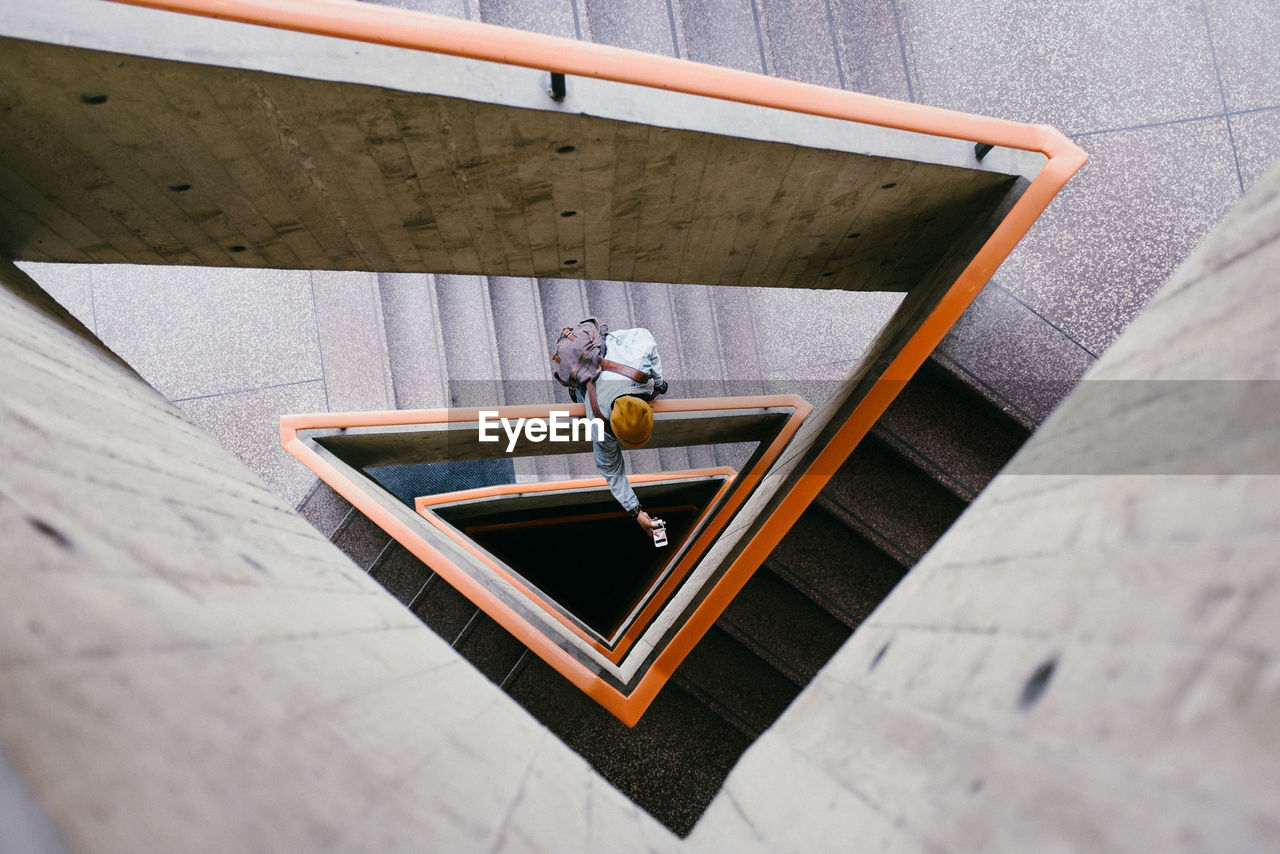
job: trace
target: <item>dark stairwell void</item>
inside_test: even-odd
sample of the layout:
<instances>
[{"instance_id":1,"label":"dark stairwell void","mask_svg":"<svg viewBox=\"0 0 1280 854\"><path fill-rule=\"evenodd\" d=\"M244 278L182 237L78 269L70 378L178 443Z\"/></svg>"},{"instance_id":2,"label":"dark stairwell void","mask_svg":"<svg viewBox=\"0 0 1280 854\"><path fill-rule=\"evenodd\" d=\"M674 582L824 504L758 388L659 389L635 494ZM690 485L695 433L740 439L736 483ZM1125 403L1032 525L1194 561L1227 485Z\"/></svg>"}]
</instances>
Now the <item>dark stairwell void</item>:
<instances>
[{"instance_id":1,"label":"dark stairwell void","mask_svg":"<svg viewBox=\"0 0 1280 854\"><path fill-rule=\"evenodd\" d=\"M725 486L727 473L636 486L637 495L650 514L666 522L667 545L658 547L620 507L605 488L574 491L553 504L546 492L533 496L504 496L481 502L459 502L433 506L434 512L481 548L493 555L564 612L607 643L616 636L669 569L673 558L679 556L700 519Z\"/></svg>"},{"instance_id":2,"label":"dark stairwell void","mask_svg":"<svg viewBox=\"0 0 1280 854\"><path fill-rule=\"evenodd\" d=\"M678 834L687 835L743 752L786 708L821 667L1021 445L1028 431L931 360L924 366L675 673L634 728L629 728L595 703L322 483L303 505L302 513L468 660L591 763L608 781Z\"/></svg>"}]
</instances>

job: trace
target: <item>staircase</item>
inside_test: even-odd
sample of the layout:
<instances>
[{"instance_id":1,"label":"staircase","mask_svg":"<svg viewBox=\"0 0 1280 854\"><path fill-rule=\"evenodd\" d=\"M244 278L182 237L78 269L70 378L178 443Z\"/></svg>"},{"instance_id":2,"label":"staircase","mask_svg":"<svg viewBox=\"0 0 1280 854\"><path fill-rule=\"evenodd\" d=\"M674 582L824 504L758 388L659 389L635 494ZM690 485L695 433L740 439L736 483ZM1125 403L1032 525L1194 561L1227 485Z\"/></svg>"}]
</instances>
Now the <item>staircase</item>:
<instances>
[{"instance_id":1,"label":"staircase","mask_svg":"<svg viewBox=\"0 0 1280 854\"><path fill-rule=\"evenodd\" d=\"M932 359L926 364L668 682L635 728L628 728L578 690L322 483L298 508L313 524L476 667L591 763L605 778L678 834L689 832L740 755L774 720L1021 445L1029 432ZM759 393L765 384L751 296L745 289L656 284L421 275L379 277L397 408L544 402L568 397L548 380L546 356L560 327L594 314L616 329L640 324L655 332L674 397L727 394L725 378L732 377L732 394ZM592 0L577 2L494 0L460 5L449 0L380 0L484 21L716 62L723 34L674 24L690 14L691 0ZM628 468L635 473L741 462L731 447L629 451ZM589 454L568 458L537 458L517 464L516 479L595 475ZM727 64L752 67L758 44L738 5L711 3L703 11L738 23L741 58ZM467 358L490 341L492 359Z\"/></svg>"},{"instance_id":2,"label":"staircase","mask_svg":"<svg viewBox=\"0 0 1280 854\"><path fill-rule=\"evenodd\" d=\"M613 784L677 833L688 833L740 755L766 729L1027 438L1027 431L932 361L921 370L674 675L636 727L628 729L536 657L499 626L322 483L298 508L312 523L475 666L584 757Z\"/></svg>"}]
</instances>

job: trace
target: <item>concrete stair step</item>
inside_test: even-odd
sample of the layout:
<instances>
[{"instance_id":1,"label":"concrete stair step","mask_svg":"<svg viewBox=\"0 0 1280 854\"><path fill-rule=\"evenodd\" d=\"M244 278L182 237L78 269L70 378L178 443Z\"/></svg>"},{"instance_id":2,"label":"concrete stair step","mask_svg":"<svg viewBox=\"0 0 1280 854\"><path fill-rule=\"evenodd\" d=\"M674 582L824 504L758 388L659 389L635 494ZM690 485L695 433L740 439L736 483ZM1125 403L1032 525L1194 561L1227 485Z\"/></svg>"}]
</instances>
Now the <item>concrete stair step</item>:
<instances>
[{"instance_id":1,"label":"concrete stair step","mask_svg":"<svg viewBox=\"0 0 1280 854\"><path fill-rule=\"evenodd\" d=\"M912 461L918 467L965 501L972 501L1030 436L1027 429L992 405L931 359L905 387L874 429L875 435Z\"/></svg>"},{"instance_id":2,"label":"concrete stair step","mask_svg":"<svg viewBox=\"0 0 1280 854\"><path fill-rule=\"evenodd\" d=\"M324 375L325 398L330 411L371 411L388 409L392 404L392 377L386 343L387 335L378 279L374 273L317 270L310 273L314 315Z\"/></svg>"},{"instance_id":3,"label":"concrete stair step","mask_svg":"<svg viewBox=\"0 0 1280 854\"><path fill-rule=\"evenodd\" d=\"M328 485L317 478L308 494L297 507L298 512L318 531L329 539L345 522L354 510L351 504Z\"/></svg>"},{"instance_id":4,"label":"concrete stair step","mask_svg":"<svg viewBox=\"0 0 1280 854\"><path fill-rule=\"evenodd\" d=\"M435 287L449 387L448 406L465 407L492 405L501 401L501 378L496 335L486 278L477 276L440 275L435 277Z\"/></svg>"},{"instance_id":5,"label":"concrete stair step","mask_svg":"<svg viewBox=\"0 0 1280 854\"><path fill-rule=\"evenodd\" d=\"M355 563L363 570L369 571L382 555L392 541L389 535L371 521L362 513L353 510L343 524L331 537L332 542Z\"/></svg>"},{"instance_id":6,"label":"concrete stair step","mask_svg":"<svg viewBox=\"0 0 1280 854\"><path fill-rule=\"evenodd\" d=\"M818 503L894 558L905 568L912 566L960 515L967 503L875 435L869 435L838 470L818 497Z\"/></svg>"},{"instance_id":7,"label":"concrete stair step","mask_svg":"<svg viewBox=\"0 0 1280 854\"><path fill-rule=\"evenodd\" d=\"M524 278L488 277L488 286L499 372L503 387L502 403L509 405L524 405L546 403L554 399L554 385L549 372L549 347L545 346L546 331L542 325L543 312L536 280Z\"/></svg>"},{"instance_id":8,"label":"concrete stair step","mask_svg":"<svg viewBox=\"0 0 1280 854\"><path fill-rule=\"evenodd\" d=\"M447 407L497 406L507 402L507 395L522 396L535 390L521 390L527 380L527 363L534 338L525 317L537 317L536 297L521 288L519 279L496 279L477 276L437 276L436 294L446 368L449 378ZM537 480L536 465L533 459L523 458L514 462L516 480ZM503 357L514 373L510 383L504 379ZM493 301L495 292L502 304L495 308Z\"/></svg>"},{"instance_id":9,"label":"concrete stair step","mask_svg":"<svg viewBox=\"0 0 1280 854\"><path fill-rule=\"evenodd\" d=\"M570 326L591 315L586 292L583 282L579 280L541 279L537 281L542 309L543 337L546 351L550 353L553 348L562 328Z\"/></svg>"},{"instance_id":10,"label":"concrete stair step","mask_svg":"<svg viewBox=\"0 0 1280 854\"><path fill-rule=\"evenodd\" d=\"M690 467L695 469L715 467L719 465L715 447L708 445L692 446L686 448L689 460Z\"/></svg>"},{"instance_id":11,"label":"concrete stair step","mask_svg":"<svg viewBox=\"0 0 1280 854\"><path fill-rule=\"evenodd\" d=\"M525 647L508 632L455 591L425 564L397 542L391 541L383 550L370 569L370 574L398 600L410 608L429 626L453 645L470 663L495 682L501 684L525 652Z\"/></svg>"},{"instance_id":12,"label":"concrete stair step","mask_svg":"<svg viewBox=\"0 0 1280 854\"><path fill-rule=\"evenodd\" d=\"M800 686L765 661L721 628L713 626L680 666L672 680L701 701L750 738L754 739L777 719L799 692Z\"/></svg>"},{"instance_id":13,"label":"concrete stair step","mask_svg":"<svg viewBox=\"0 0 1280 854\"><path fill-rule=\"evenodd\" d=\"M720 332L713 303L714 288L688 285L676 286L668 286L681 371L671 393L689 397L718 397L730 393L730 384L725 379L729 374L722 349L725 343ZM684 448L689 468L707 468L719 465L715 447L696 446ZM667 357L663 355L665 370L670 371L667 365Z\"/></svg>"},{"instance_id":14,"label":"concrete stair step","mask_svg":"<svg viewBox=\"0 0 1280 854\"><path fill-rule=\"evenodd\" d=\"M856 629L904 576L905 570L898 562L820 506L813 505L805 512L767 559L768 567L851 629Z\"/></svg>"},{"instance_id":15,"label":"concrete stair step","mask_svg":"<svg viewBox=\"0 0 1280 854\"><path fill-rule=\"evenodd\" d=\"M604 778L677 834L687 834L751 740L678 684L667 683L636 727L628 728L535 656L527 656L523 667L508 685L508 693L573 749L588 760Z\"/></svg>"},{"instance_id":16,"label":"concrete stair step","mask_svg":"<svg viewBox=\"0 0 1280 854\"><path fill-rule=\"evenodd\" d=\"M378 274L378 283L386 333L386 347L389 359L394 405L396 409L427 409L448 406L448 373L434 277L426 274Z\"/></svg>"},{"instance_id":17,"label":"concrete stair step","mask_svg":"<svg viewBox=\"0 0 1280 854\"><path fill-rule=\"evenodd\" d=\"M850 628L766 567L757 571L717 621L719 626L769 664L787 676L799 686L806 684L849 636Z\"/></svg>"},{"instance_id":18,"label":"concrete stair step","mask_svg":"<svg viewBox=\"0 0 1280 854\"><path fill-rule=\"evenodd\" d=\"M438 575L433 575L418 595L411 609L415 615L451 645L456 643L478 612L478 608Z\"/></svg>"},{"instance_id":19,"label":"concrete stair step","mask_svg":"<svg viewBox=\"0 0 1280 854\"><path fill-rule=\"evenodd\" d=\"M721 355L725 368L724 394L735 396L759 395L765 391L764 372L760 349L763 343L758 340L753 315L753 300L749 290L736 287L710 288ZM739 469L753 450L748 446L718 446L714 452L715 464Z\"/></svg>"},{"instance_id":20,"label":"concrete stair step","mask_svg":"<svg viewBox=\"0 0 1280 854\"><path fill-rule=\"evenodd\" d=\"M541 0L533 4L526 0L479 0L479 16L483 22L570 38L576 38L581 25L573 0Z\"/></svg>"},{"instance_id":21,"label":"concrete stair step","mask_svg":"<svg viewBox=\"0 0 1280 854\"><path fill-rule=\"evenodd\" d=\"M675 55L675 41L671 29L673 16L680 15L680 3L668 4L667 0L586 0L584 4L590 35L583 35L597 42L630 48L654 54Z\"/></svg>"},{"instance_id":22,"label":"concrete stair step","mask_svg":"<svg viewBox=\"0 0 1280 854\"><path fill-rule=\"evenodd\" d=\"M691 397L685 390L684 380L687 376L684 365L681 340L675 318L675 312L670 293L671 286L663 284L631 283L627 286L630 293L634 325L651 330L657 342L664 374L668 377L670 387L669 394L673 397ZM685 448L662 448L657 451L662 471L677 471L691 468L689 454Z\"/></svg>"},{"instance_id":23,"label":"concrete stair step","mask_svg":"<svg viewBox=\"0 0 1280 854\"><path fill-rule=\"evenodd\" d=\"M536 280L526 278L488 277L489 296L495 334L503 403L507 405L524 405L543 404L555 399L548 367L548 352L543 348L542 309ZM551 467L538 458L520 457L513 460L517 482L539 480Z\"/></svg>"},{"instance_id":24,"label":"concrete stair step","mask_svg":"<svg viewBox=\"0 0 1280 854\"><path fill-rule=\"evenodd\" d=\"M416 602L434 575L430 568L397 542L392 541L370 569L370 574L398 600L406 606L410 606Z\"/></svg>"},{"instance_id":25,"label":"concrete stair step","mask_svg":"<svg viewBox=\"0 0 1280 854\"><path fill-rule=\"evenodd\" d=\"M455 640L454 645L458 652L495 683L502 685L526 653L525 646L495 621L483 612L478 611Z\"/></svg>"},{"instance_id":26,"label":"concrete stair step","mask_svg":"<svg viewBox=\"0 0 1280 854\"><path fill-rule=\"evenodd\" d=\"M722 338L718 325L710 288L697 286L669 286L673 315L682 365L681 396L698 397L717 397L726 394L728 372L722 352Z\"/></svg>"},{"instance_id":27,"label":"concrete stair step","mask_svg":"<svg viewBox=\"0 0 1280 854\"><path fill-rule=\"evenodd\" d=\"M628 285L624 283L596 280L585 280L584 285L588 309L592 315L605 324L612 330L631 328L635 326Z\"/></svg>"}]
</instances>

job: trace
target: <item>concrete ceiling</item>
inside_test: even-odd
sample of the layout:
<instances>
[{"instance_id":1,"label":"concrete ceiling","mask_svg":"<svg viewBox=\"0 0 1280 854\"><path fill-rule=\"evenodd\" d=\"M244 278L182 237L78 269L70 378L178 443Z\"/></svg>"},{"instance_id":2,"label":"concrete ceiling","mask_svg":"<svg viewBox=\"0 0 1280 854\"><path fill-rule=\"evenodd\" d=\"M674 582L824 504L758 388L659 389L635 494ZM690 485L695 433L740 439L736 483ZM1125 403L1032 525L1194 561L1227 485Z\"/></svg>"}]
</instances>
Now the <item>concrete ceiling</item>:
<instances>
[{"instance_id":1,"label":"concrete ceiling","mask_svg":"<svg viewBox=\"0 0 1280 854\"><path fill-rule=\"evenodd\" d=\"M425 272L908 291L966 229L1001 202L1019 175L1029 178L1043 158L1000 150L980 163L968 143L572 77L566 99L553 101L544 72L101 3L58 0L34 15L0 17L0 209L0 254L26 260Z\"/></svg>"}]
</instances>

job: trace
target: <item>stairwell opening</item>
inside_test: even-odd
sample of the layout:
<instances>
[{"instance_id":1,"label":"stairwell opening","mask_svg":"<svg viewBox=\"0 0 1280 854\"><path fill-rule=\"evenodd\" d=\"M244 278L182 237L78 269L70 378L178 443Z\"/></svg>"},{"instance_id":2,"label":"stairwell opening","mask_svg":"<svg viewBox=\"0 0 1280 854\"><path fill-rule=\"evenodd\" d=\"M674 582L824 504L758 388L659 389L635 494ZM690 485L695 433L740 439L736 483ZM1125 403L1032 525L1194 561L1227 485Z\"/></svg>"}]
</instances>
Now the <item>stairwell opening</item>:
<instances>
[{"instance_id":1,"label":"stairwell opening","mask_svg":"<svg viewBox=\"0 0 1280 854\"><path fill-rule=\"evenodd\" d=\"M332 536L341 545L380 530L389 541L362 547L375 554L368 572L427 625L596 768L603 777L678 834L688 834L743 751L792 699L800 685L773 667L757 679L749 713L734 710L734 700L703 691L696 676L724 665L707 661L707 651L725 648L727 635L718 623L706 636L682 631L694 615L721 611L730 599L720 587L734 578L712 549L812 409L796 395L674 400L655 410L654 437L634 468L654 470L629 476L643 506L668 523L668 546L659 549L614 500L595 468L589 443L548 453L546 444L517 447L514 456L477 441L476 415L470 410L291 416L281 425L286 447L357 504L359 520ZM757 654L738 647L727 667L735 678L749 671Z\"/></svg>"},{"instance_id":2,"label":"stairwell opening","mask_svg":"<svg viewBox=\"0 0 1280 854\"><path fill-rule=\"evenodd\" d=\"M846 463L674 673L635 726L626 726L395 542L369 571L463 656L584 758L615 787L677 834L688 835L745 750L777 719L817 671L900 580L905 572L1026 437L1008 418L933 365L917 374L879 425ZM441 506L438 514L502 560L510 562L569 610L580 610L597 630L608 631L622 606L597 616L556 588L557 580L532 564L557 560L560 545L594 586L609 569L590 556L599 545L579 546L516 500L503 510ZM519 468L570 475L567 457L524 457L535 464L507 468L509 461L450 461L417 465L419 477L437 478L437 488L483 487L482 479L516 491ZM377 463L401 463L401 476L416 468L396 452L401 442L334 431L321 440L394 486ZM617 513L606 495L575 498L572 514ZM676 491L644 498L646 506L676 507L706 499ZM715 458L750 460L756 446L711 445ZM538 530L538 535L503 544L505 523ZM421 449L424 439L415 433L402 443ZM544 551L535 561L527 553L530 542ZM382 451L363 453L364 441ZM893 656L881 653L871 666ZM615 543L602 533L596 542Z\"/></svg>"},{"instance_id":3,"label":"stairwell opening","mask_svg":"<svg viewBox=\"0 0 1280 854\"><path fill-rule=\"evenodd\" d=\"M637 484L637 494L649 513L667 522L667 545L658 548L603 488L563 493L538 493L434 506L435 513L505 565L607 643L614 641L684 549L713 500L719 495L729 476L723 473L652 484Z\"/></svg>"}]
</instances>

